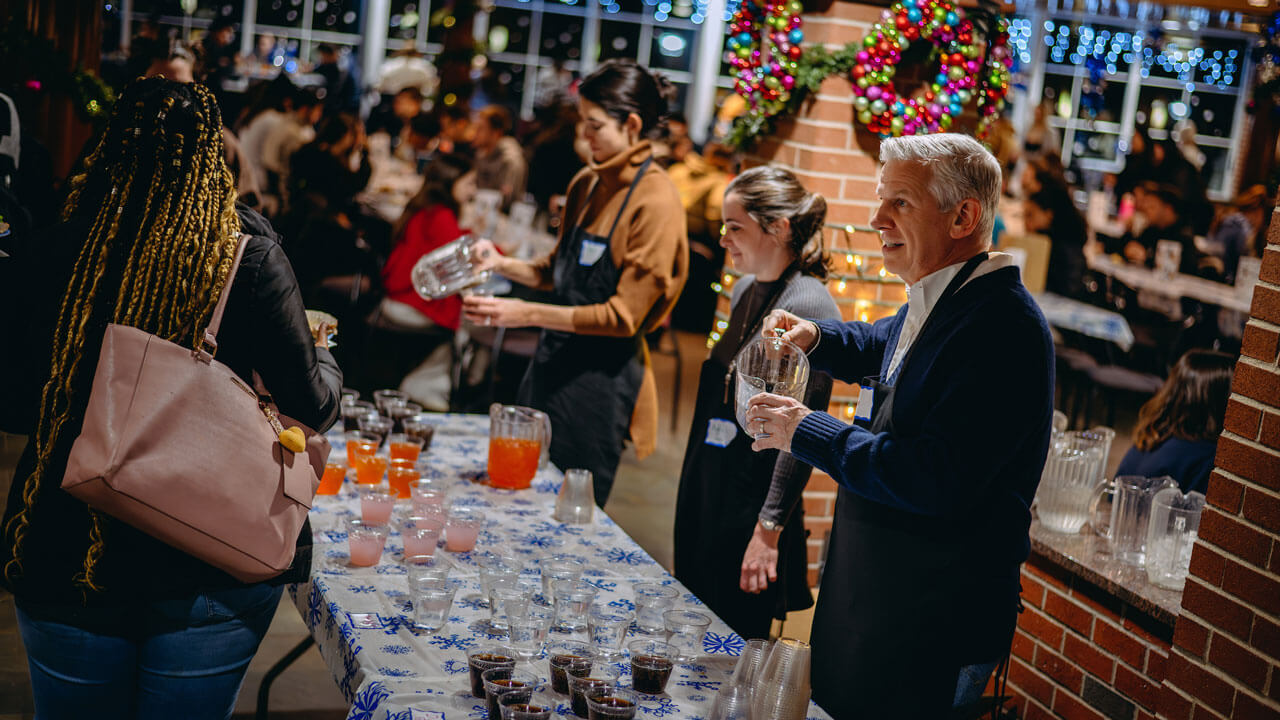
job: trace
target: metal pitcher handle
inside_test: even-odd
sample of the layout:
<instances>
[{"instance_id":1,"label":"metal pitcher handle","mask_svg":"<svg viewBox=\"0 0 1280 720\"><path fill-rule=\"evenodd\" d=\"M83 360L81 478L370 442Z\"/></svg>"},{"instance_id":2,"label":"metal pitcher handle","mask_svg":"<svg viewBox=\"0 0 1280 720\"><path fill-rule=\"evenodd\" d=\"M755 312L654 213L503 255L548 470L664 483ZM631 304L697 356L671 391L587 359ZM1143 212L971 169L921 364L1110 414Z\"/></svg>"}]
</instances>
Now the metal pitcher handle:
<instances>
[{"instance_id":1,"label":"metal pitcher handle","mask_svg":"<svg viewBox=\"0 0 1280 720\"><path fill-rule=\"evenodd\" d=\"M1105 522L1100 521L1099 505L1104 495L1110 494L1112 498L1112 507L1114 507L1114 500L1116 489L1115 480L1104 480L1095 487L1089 506L1089 521L1094 533L1100 537L1111 539L1111 524L1112 516L1110 510L1105 515Z\"/></svg>"}]
</instances>

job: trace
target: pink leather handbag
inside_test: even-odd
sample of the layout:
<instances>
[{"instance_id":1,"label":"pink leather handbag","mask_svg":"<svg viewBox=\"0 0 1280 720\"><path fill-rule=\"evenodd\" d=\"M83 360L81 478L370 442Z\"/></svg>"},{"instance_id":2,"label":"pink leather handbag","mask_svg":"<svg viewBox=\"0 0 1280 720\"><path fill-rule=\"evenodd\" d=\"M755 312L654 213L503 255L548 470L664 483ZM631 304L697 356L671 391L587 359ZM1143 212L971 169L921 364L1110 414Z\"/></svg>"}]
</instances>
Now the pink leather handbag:
<instances>
[{"instance_id":1,"label":"pink leather handbag","mask_svg":"<svg viewBox=\"0 0 1280 720\"><path fill-rule=\"evenodd\" d=\"M82 431L74 442L61 487L85 503L248 583L270 579L287 569L294 558L296 539L308 513L330 449L325 437L277 413L268 395L261 395L214 357L221 318L249 236L242 236L228 277L200 347L192 350L129 326L110 324L105 334Z\"/></svg>"}]
</instances>

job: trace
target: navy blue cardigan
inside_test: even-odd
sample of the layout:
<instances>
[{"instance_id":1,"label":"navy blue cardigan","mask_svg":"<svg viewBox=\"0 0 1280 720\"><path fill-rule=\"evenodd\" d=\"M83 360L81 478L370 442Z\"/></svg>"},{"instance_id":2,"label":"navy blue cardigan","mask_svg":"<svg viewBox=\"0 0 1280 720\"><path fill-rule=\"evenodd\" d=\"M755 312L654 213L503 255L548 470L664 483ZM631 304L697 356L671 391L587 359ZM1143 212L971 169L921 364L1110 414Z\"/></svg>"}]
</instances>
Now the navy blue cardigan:
<instances>
[{"instance_id":1,"label":"navy blue cardigan","mask_svg":"<svg viewBox=\"0 0 1280 720\"><path fill-rule=\"evenodd\" d=\"M1007 619L1016 605L1018 566L1029 554L1030 505L1044 466L1050 436L1054 384L1052 339L1042 313L1022 284L1017 269L1010 266L973 279L933 311L934 315L896 380L891 432L873 433L861 425L850 426L823 412L810 413L799 425L792 439L791 454L829 473L846 491L885 507L883 513L953 549L959 545L967 567L956 569L963 576L981 580ZM810 356L811 367L855 384L870 376L884 376L906 316L905 304L895 316L873 323L820 321L821 340Z\"/></svg>"}]
</instances>

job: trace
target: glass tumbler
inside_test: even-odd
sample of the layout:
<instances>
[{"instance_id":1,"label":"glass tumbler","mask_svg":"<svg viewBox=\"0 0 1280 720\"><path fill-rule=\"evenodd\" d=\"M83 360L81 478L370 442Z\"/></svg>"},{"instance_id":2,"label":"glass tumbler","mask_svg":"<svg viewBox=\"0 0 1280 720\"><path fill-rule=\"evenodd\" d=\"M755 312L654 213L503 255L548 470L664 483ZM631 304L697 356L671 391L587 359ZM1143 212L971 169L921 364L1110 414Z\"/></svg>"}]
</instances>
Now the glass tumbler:
<instances>
[{"instance_id":1,"label":"glass tumbler","mask_svg":"<svg viewBox=\"0 0 1280 720\"><path fill-rule=\"evenodd\" d=\"M586 629L586 616L598 593L597 588L583 581L555 581L552 586L555 611L555 629L562 632L574 632Z\"/></svg>"},{"instance_id":2,"label":"glass tumbler","mask_svg":"<svg viewBox=\"0 0 1280 720\"><path fill-rule=\"evenodd\" d=\"M667 642L675 649L677 662L686 663L694 661L701 651L704 636L711 622L711 618L705 614L694 611L682 610L669 610L663 614Z\"/></svg>"},{"instance_id":3,"label":"glass tumbler","mask_svg":"<svg viewBox=\"0 0 1280 720\"><path fill-rule=\"evenodd\" d=\"M444 524L442 519L437 516L421 515L414 514L404 519L400 524L400 528L405 556L426 555L434 555Z\"/></svg>"},{"instance_id":4,"label":"glass tumbler","mask_svg":"<svg viewBox=\"0 0 1280 720\"><path fill-rule=\"evenodd\" d=\"M404 565L406 572L406 580L411 593L429 587L439 587L446 584L449 576L450 568L443 558L432 555L414 555L405 558Z\"/></svg>"},{"instance_id":5,"label":"glass tumbler","mask_svg":"<svg viewBox=\"0 0 1280 720\"><path fill-rule=\"evenodd\" d=\"M650 583L634 585L634 591L636 608L635 613L635 623L637 630L643 633L652 634L663 632L665 628L663 614L673 608L678 592L674 587Z\"/></svg>"},{"instance_id":6,"label":"glass tumbler","mask_svg":"<svg viewBox=\"0 0 1280 720\"><path fill-rule=\"evenodd\" d=\"M632 612L603 605L596 605L591 608L587 620L587 630L595 655L602 660L611 661L623 656L622 646L634 616Z\"/></svg>"},{"instance_id":7,"label":"glass tumbler","mask_svg":"<svg viewBox=\"0 0 1280 720\"><path fill-rule=\"evenodd\" d=\"M638 639L628 644L630 658L633 687L637 692L652 695L657 695L663 693L674 667L675 648L664 642L648 639Z\"/></svg>"},{"instance_id":8,"label":"glass tumbler","mask_svg":"<svg viewBox=\"0 0 1280 720\"><path fill-rule=\"evenodd\" d=\"M447 624L457 588L455 584L445 582L439 585L423 587L411 594L414 623L417 627L432 632L438 631Z\"/></svg>"},{"instance_id":9,"label":"glass tumbler","mask_svg":"<svg viewBox=\"0 0 1280 720\"><path fill-rule=\"evenodd\" d=\"M508 616L508 627L509 645L520 660L530 660L541 655L554 615L547 609L531 605L524 616L516 617Z\"/></svg>"},{"instance_id":10,"label":"glass tumbler","mask_svg":"<svg viewBox=\"0 0 1280 720\"><path fill-rule=\"evenodd\" d=\"M540 570L543 596L549 603L553 600L552 586L554 582L564 580L574 581L579 580L585 567L584 563L570 556L562 555L554 555L543 559L539 564Z\"/></svg>"}]
</instances>

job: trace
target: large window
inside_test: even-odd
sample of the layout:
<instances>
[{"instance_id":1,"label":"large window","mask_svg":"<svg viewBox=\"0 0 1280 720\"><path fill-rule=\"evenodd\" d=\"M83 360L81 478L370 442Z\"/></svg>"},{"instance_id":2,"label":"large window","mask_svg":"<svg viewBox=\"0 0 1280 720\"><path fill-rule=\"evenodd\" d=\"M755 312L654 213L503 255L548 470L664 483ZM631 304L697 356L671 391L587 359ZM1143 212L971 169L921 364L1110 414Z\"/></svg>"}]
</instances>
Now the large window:
<instances>
[{"instance_id":1,"label":"large window","mask_svg":"<svg viewBox=\"0 0 1280 720\"><path fill-rule=\"evenodd\" d=\"M1162 140L1186 121L1195 124L1194 140L1205 157L1203 171L1213 200L1228 199L1235 190L1230 169L1241 150L1248 49L1252 36L1240 27L1246 19L1235 13L1109 0L1044 0L1019 8L1010 32L1030 104L1046 103L1050 124L1061 133L1064 163L1085 171L1120 171L1135 126L1147 126L1153 138Z\"/></svg>"}]
</instances>

